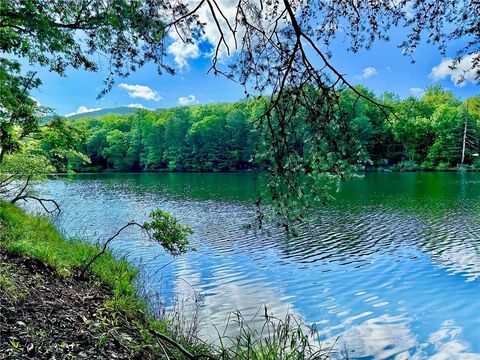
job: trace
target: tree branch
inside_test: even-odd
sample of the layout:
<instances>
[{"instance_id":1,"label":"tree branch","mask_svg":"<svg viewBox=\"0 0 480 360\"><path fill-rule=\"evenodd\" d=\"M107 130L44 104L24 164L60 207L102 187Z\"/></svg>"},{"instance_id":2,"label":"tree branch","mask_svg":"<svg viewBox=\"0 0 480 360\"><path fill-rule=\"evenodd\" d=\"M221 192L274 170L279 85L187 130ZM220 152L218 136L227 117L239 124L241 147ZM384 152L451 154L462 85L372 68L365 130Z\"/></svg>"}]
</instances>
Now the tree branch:
<instances>
[{"instance_id":1,"label":"tree branch","mask_svg":"<svg viewBox=\"0 0 480 360\"><path fill-rule=\"evenodd\" d=\"M132 220L122 227L113 235L106 240L103 245L101 250L89 261L84 265L82 269L80 274L80 278L84 278L85 274L88 269L93 263L95 261L102 255L105 253L108 247L109 243L122 233L126 228L133 226L137 226L141 228L142 230L146 230L144 226L135 221Z\"/></svg>"}]
</instances>

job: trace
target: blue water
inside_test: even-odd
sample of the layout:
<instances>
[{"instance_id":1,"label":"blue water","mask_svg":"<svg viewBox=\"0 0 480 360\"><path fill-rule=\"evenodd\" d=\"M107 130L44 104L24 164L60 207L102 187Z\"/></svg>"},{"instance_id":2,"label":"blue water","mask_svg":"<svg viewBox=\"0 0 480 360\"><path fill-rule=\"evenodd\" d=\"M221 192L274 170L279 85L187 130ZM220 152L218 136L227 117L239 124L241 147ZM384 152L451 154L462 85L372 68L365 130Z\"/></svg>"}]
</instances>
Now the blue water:
<instances>
[{"instance_id":1,"label":"blue water","mask_svg":"<svg viewBox=\"0 0 480 360\"><path fill-rule=\"evenodd\" d=\"M248 174L146 174L78 175L72 178L53 179L41 186L41 191L59 200L63 211L56 224L69 236L81 237L93 241L104 238L129 220L144 220L151 209L160 208L169 211L196 231L190 240L197 250L171 261L158 246L150 244L137 231L131 230L116 241L115 248L119 256L126 255L143 269L145 290L151 295L159 295L167 306L174 306L171 299L185 298L184 305L202 295L200 336L214 338L215 328L222 329L227 315L239 309L246 318L252 318L265 303L274 315L293 313L316 325L325 348L335 344L334 357L347 352L351 358L374 359L480 359L480 173L385 173L367 175L343 184L333 203L319 210L318 221L301 226L299 237L290 238L272 226L265 232L246 232L243 225L251 220L254 210L251 205L260 185ZM236 328L230 326L226 332L234 334Z\"/></svg>"}]
</instances>

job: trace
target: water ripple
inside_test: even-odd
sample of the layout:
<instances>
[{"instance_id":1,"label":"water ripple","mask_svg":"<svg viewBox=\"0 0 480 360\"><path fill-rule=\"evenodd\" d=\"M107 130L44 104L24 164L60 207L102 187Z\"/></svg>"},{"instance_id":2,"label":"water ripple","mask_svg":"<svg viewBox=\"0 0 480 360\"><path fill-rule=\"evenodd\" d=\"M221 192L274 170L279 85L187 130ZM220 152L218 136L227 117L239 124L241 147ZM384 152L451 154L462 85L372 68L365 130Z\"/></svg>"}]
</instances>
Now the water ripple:
<instances>
[{"instance_id":1,"label":"water ripple","mask_svg":"<svg viewBox=\"0 0 480 360\"><path fill-rule=\"evenodd\" d=\"M129 219L143 220L152 209L159 207L171 212L196 231L191 240L198 251L172 261L159 247L148 245L135 230L122 235L114 246L121 255L126 253L141 264L149 290L155 292L170 282L174 296L194 290L204 293L202 336L212 336L214 326L221 326L231 311L240 309L247 318L254 315L262 304L267 304L275 314L296 313L319 325L324 344L331 344L340 336L338 346L353 357L382 359L479 358L480 340L477 335L480 328L480 174L373 174L343 185L335 202L319 211L317 221L299 227L299 237L288 237L283 231L272 226L263 231L246 231L244 226L254 214L248 194L256 194L252 179L244 175L192 175L158 174L102 176L82 175L72 180L52 180L40 190L58 199L64 211L57 223L67 234L92 240L107 236Z\"/></svg>"}]
</instances>

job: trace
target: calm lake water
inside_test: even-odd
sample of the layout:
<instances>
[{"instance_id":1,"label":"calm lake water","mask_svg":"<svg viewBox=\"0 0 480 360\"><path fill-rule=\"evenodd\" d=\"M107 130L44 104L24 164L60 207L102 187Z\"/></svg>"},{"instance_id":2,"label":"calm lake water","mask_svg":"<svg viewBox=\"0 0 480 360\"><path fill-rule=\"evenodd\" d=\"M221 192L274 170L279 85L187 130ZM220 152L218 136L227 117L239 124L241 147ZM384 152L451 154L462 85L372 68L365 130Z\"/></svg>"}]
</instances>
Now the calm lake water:
<instances>
[{"instance_id":1,"label":"calm lake water","mask_svg":"<svg viewBox=\"0 0 480 360\"><path fill-rule=\"evenodd\" d=\"M201 336L211 337L213 326L221 327L229 313L239 309L246 318L252 317L265 303L276 316L288 312L300 315L310 323L316 323L326 347L337 339L336 350L348 349L351 358L372 359L480 359L480 173L373 173L343 184L335 202L320 210L320 221L305 226L297 238L288 238L282 231L272 228L269 233L246 232L243 225L252 219L252 201L259 189L258 184L250 174L132 174L82 175L51 180L40 189L59 201L63 210L57 225L68 235L92 240L110 235L129 220L144 220L152 209L159 208L169 211L196 232L190 239L197 250L171 261L158 246L151 246L136 229L124 234L114 245L117 252L139 263L147 279L146 288L149 292L162 294L168 305L172 295L188 298L194 290L204 295L201 311Z\"/></svg>"}]
</instances>

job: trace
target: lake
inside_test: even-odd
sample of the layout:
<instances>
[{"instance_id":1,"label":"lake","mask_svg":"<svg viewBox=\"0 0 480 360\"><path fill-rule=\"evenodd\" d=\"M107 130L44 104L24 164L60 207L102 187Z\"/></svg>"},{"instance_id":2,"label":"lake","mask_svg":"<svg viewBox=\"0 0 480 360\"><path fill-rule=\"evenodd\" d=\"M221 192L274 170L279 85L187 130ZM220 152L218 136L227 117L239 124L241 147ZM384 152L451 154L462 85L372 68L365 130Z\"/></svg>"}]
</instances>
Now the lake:
<instances>
[{"instance_id":1,"label":"lake","mask_svg":"<svg viewBox=\"0 0 480 360\"><path fill-rule=\"evenodd\" d=\"M113 244L118 255L126 255L143 269L146 291L160 296L167 306L172 306L172 298L191 298L193 293L203 294L203 305L200 310L201 336L212 337L214 326L221 329L229 313L239 309L246 318L252 318L265 303L276 316L288 312L302 316L308 323L315 323L326 347L338 338L335 349L349 351L350 358L373 359L480 359L480 173L370 173L342 184L334 202L319 210L318 222L303 225L298 237L287 237L282 230L271 227L265 232L246 231L244 225L252 220L254 212L253 200L261 187L252 174L89 174L53 179L41 185L40 191L58 200L63 211L56 224L67 235L92 241L110 235L129 220L144 220L150 211L158 207L168 211L195 230L191 240L197 251L172 260L157 246L152 246L136 229L125 233Z\"/></svg>"}]
</instances>

